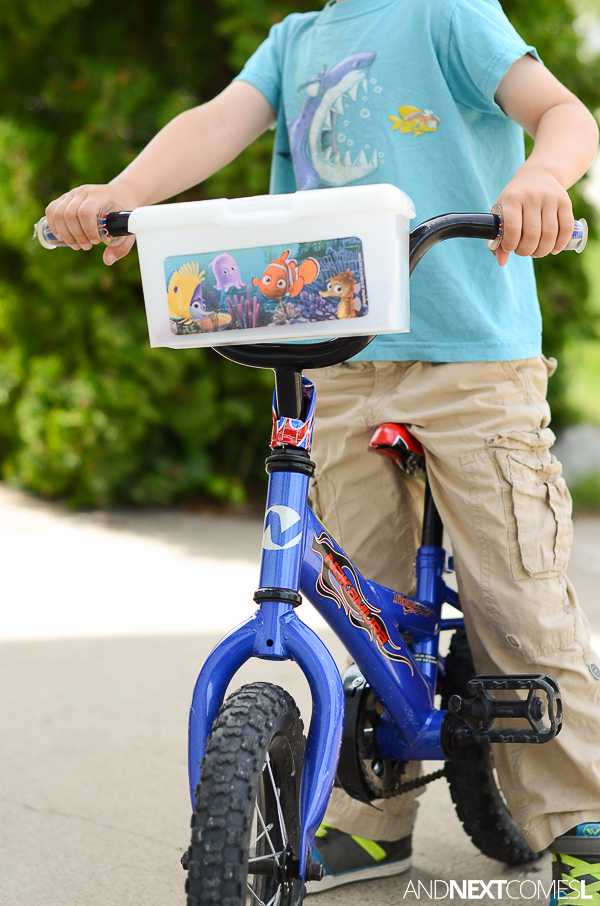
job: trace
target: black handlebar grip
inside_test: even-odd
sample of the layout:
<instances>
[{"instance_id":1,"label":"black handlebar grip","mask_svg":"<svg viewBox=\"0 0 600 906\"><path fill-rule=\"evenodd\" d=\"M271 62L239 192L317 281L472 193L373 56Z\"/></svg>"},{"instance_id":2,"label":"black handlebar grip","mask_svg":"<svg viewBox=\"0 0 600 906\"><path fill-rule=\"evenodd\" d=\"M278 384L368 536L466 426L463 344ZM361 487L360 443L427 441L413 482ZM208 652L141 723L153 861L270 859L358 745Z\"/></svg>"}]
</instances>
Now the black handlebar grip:
<instances>
[{"instance_id":1,"label":"black handlebar grip","mask_svg":"<svg viewBox=\"0 0 600 906\"><path fill-rule=\"evenodd\" d=\"M119 212L110 212L106 214L105 227L108 234L113 237L122 237L132 235L128 229L128 225L129 217L131 212L125 211L121 211Z\"/></svg>"}]
</instances>

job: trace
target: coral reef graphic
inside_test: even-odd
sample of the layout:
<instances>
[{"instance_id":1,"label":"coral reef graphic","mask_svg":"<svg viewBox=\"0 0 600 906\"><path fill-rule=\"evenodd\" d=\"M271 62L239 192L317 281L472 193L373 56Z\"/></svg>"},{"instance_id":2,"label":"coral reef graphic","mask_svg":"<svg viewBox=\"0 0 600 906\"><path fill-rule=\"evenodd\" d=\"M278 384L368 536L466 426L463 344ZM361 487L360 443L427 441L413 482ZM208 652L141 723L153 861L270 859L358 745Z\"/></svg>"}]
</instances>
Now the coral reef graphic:
<instances>
[{"instance_id":1,"label":"coral reef graphic","mask_svg":"<svg viewBox=\"0 0 600 906\"><path fill-rule=\"evenodd\" d=\"M228 295L227 300L231 316L233 329L240 329L255 328L257 325L257 319L259 311L259 305L257 296L255 295L252 300L252 306L250 303L250 288L248 285L247 292L247 297L245 303L242 296L238 301L237 293L233 297L233 301Z\"/></svg>"}]
</instances>

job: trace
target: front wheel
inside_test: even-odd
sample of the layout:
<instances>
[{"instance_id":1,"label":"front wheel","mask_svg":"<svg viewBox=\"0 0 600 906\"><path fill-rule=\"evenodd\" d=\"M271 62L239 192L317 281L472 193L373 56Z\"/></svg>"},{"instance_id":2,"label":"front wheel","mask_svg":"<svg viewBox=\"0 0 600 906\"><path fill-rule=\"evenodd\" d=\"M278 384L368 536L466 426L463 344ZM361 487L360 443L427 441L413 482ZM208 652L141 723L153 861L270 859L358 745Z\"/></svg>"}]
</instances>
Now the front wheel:
<instances>
[{"instance_id":1,"label":"front wheel","mask_svg":"<svg viewBox=\"0 0 600 906\"><path fill-rule=\"evenodd\" d=\"M264 683L252 683L234 692L222 707L214 724L201 767L201 778L196 791L196 801L192 822L192 842L188 854L187 905L192 906L298 906L304 900L305 888L303 882L296 878L300 838L299 793L304 751L303 727L298 710L291 696L280 687Z\"/></svg>"},{"instance_id":2,"label":"front wheel","mask_svg":"<svg viewBox=\"0 0 600 906\"><path fill-rule=\"evenodd\" d=\"M465 748L451 761L446 762L446 775L457 814L466 832L480 851L489 857L511 865L526 864L542 856L530 847L511 816L499 785L490 746L471 745ZM442 684L442 708L447 708L449 699L452 694L468 697L467 682L476 675L465 630L459 628L452 637L449 653L446 658L446 671Z\"/></svg>"}]
</instances>

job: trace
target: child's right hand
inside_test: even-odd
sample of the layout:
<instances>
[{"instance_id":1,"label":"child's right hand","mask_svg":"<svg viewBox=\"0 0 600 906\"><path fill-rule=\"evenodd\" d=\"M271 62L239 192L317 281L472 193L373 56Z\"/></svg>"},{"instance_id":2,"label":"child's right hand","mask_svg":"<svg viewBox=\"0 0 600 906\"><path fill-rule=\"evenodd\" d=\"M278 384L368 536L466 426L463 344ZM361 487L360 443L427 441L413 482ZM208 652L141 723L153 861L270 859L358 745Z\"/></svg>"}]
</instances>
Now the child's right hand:
<instances>
[{"instance_id":1,"label":"child's right hand","mask_svg":"<svg viewBox=\"0 0 600 906\"><path fill-rule=\"evenodd\" d=\"M141 204L131 189L116 182L105 185L84 185L71 190L49 204L46 210L49 226L53 233L75 250L81 249L88 250L101 242L97 226L97 214L105 203L114 202L123 210L133 210ZM104 261L108 266L129 253L136 239L132 235L119 245L106 247L103 256Z\"/></svg>"}]
</instances>

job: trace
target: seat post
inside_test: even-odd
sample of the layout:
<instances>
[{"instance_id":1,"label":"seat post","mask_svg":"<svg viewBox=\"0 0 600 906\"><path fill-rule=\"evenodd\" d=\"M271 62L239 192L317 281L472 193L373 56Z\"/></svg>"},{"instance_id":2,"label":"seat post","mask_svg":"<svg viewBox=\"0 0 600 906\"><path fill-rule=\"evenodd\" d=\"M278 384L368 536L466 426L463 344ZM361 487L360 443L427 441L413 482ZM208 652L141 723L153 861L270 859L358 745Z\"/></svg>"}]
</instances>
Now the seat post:
<instances>
[{"instance_id":1,"label":"seat post","mask_svg":"<svg viewBox=\"0 0 600 906\"><path fill-rule=\"evenodd\" d=\"M424 509L422 536L422 546L430 546L441 547L443 542L443 524L432 495L428 479L426 479Z\"/></svg>"}]
</instances>

